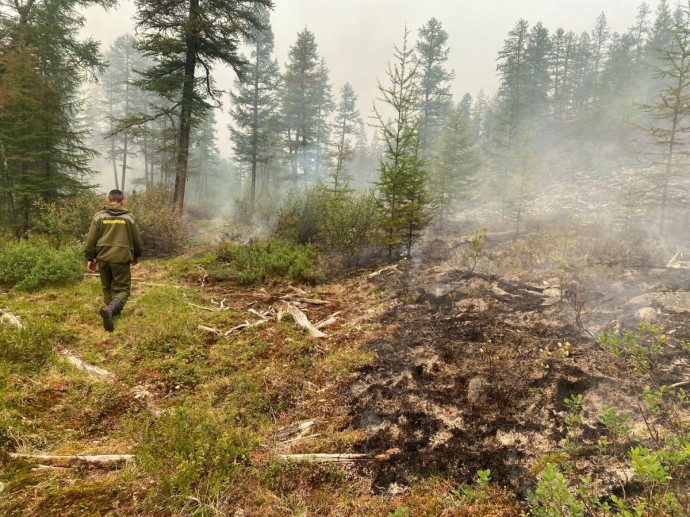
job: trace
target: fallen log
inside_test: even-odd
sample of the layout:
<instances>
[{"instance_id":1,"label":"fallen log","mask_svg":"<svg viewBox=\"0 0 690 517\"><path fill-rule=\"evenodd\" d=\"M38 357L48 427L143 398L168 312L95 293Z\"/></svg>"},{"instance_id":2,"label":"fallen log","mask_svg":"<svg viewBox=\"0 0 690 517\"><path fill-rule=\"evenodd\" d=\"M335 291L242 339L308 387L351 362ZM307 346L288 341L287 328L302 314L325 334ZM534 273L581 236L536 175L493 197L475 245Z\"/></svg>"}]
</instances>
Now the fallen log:
<instances>
[{"instance_id":1,"label":"fallen log","mask_svg":"<svg viewBox=\"0 0 690 517\"><path fill-rule=\"evenodd\" d=\"M317 329L320 329L336 322L337 320L336 316L337 316L342 312L340 311L336 311L336 312L332 314L327 318L326 319L319 322L314 325Z\"/></svg>"},{"instance_id":2,"label":"fallen log","mask_svg":"<svg viewBox=\"0 0 690 517\"><path fill-rule=\"evenodd\" d=\"M209 327L202 325L198 325L198 329L217 335L222 336L224 335L223 332L215 328Z\"/></svg>"},{"instance_id":3,"label":"fallen log","mask_svg":"<svg viewBox=\"0 0 690 517\"><path fill-rule=\"evenodd\" d=\"M95 465L106 465L124 463L133 460L134 455L130 454L89 455L57 455L37 454L15 453L9 453L9 458L16 459L35 460L43 462L52 463L70 464L77 463L83 463Z\"/></svg>"},{"instance_id":4,"label":"fallen log","mask_svg":"<svg viewBox=\"0 0 690 517\"><path fill-rule=\"evenodd\" d=\"M268 322L268 320L258 320L257 322L251 323L247 321L230 329L224 333L224 336L227 336L235 331L240 330L251 327L258 326L264 324Z\"/></svg>"},{"instance_id":5,"label":"fallen log","mask_svg":"<svg viewBox=\"0 0 690 517\"><path fill-rule=\"evenodd\" d=\"M212 312L216 312L217 310L218 309L203 306L187 302L187 306L188 305L192 307L208 311Z\"/></svg>"},{"instance_id":6,"label":"fallen log","mask_svg":"<svg viewBox=\"0 0 690 517\"><path fill-rule=\"evenodd\" d=\"M89 364L65 350L55 348L54 351L57 355L64 357L69 363L73 365L76 369L87 372L91 376L100 380L104 380L113 381L115 377L112 373L105 370L99 367Z\"/></svg>"},{"instance_id":7,"label":"fallen log","mask_svg":"<svg viewBox=\"0 0 690 517\"><path fill-rule=\"evenodd\" d=\"M0 321L2 322L18 328L24 328L24 326L19 318L8 311L4 310L5 309L0 309Z\"/></svg>"},{"instance_id":8,"label":"fallen log","mask_svg":"<svg viewBox=\"0 0 690 517\"><path fill-rule=\"evenodd\" d=\"M687 381L682 381L668 386L668 388L673 389L690 385L690 380L685 380Z\"/></svg>"},{"instance_id":9,"label":"fallen log","mask_svg":"<svg viewBox=\"0 0 690 517\"><path fill-rule=\"evenodd\" d=\"M316 438L322 435L318 433L316 434L308 435L302 436L302 435L286 440L282 441L279 445L285 447L293 443L303 440L315 438Z\"/></svg>"},{"instance_id":10,"label":"fallen log","mask_svg":"<svg viewBox=\"0 0 690 517\"><path fill-rule=\"evenodd\" d=\"M398 266L399 265L395 264L383 268L379 270L368 275L367 279L371 279L376 277L387 271L398 271Z\"/></svg>"},{"instance_id":11,"label":"fallen log","mask_svg":"<svg viewBox=\"0 0 690 517\"><path fill-rule=\"evenodd\" d=\"M372 455L366 454L347 454L315 453L313 454L284 454L278 455L279 461L318 463L351 463L363 461L377 461L381 462L390 460L391 456L387 454Z\"/></svg>"},{"instance_id":12,"label":"fallen log","mask_svg":"<svg viewBox=\"0 0 690 517\"><path fill-rule=\"evenodd\" d=\"M313 326L317 329L325 328L325 327L330 325L336 322L338 318L332 317L327 318L327 319L317 323Z\"/></svg>"},{"instance_id":13,"label":"fallen log","mask_svg":"<svg viewBox=\"0 0 690 517\"><path fill-rule=\"evenodd\" d=\"M307 329L311 337L320 338L328 336L315 327L315 326L310 323L306 315L297 307L291 304L287 304L287 312L292 315L293 318L297 324Z\"/></svg>"},{"instance_id":14,"label":"fallen log","mask_svg":"<svg viewBox=\"0 0 690 517\"><path fill-rule=\"evenodd\" d=\"M281 437L288 436L292 434L301 433L315 425L315 420L309 420L285 428L277 431L275 436Z\"/></svg>"},{"instance_id":15,"label":"fallen log","mask_svg":"<svg viewBox=\"0 0 690 517\"><path fill-rule=\"evenodd\" d=\"M297 297L293 294L288 294L281 297L282 300L289 300L294 302L315 305L328 305L331 303L325 300L312 298Z\"/></svg>"}]
</instances>

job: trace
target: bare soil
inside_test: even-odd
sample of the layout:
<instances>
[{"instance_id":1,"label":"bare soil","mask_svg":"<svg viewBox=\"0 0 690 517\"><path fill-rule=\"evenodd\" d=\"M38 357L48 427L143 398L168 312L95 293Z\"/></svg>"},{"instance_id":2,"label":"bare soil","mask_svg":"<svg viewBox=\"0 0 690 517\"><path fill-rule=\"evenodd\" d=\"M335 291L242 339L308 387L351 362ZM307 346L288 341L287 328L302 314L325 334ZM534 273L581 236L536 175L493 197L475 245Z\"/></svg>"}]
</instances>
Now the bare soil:
<instances>
[{"instance_id":1,"label":"bare soil","mask_svg":"<svg viewBox=\"0 0 690 517\"><path fill-rule=\"evenodd\" d=\"M588 284L578 326L574 307L547 271L535 272L528 281L509 280L476 272L458 271L449 266L458 244L435 240L417 253L422 259L376 278L382 290L395 292L396 302L381 320L388 331L366 345L378 355L377 364L361 372L360 378L342 390L343 402L351 407L352 425L366 433L359 449L362 453L393 453L392 461L372 467L372 490L390 493L413 484L415 478L444 473L459 483L472 481L478 469L490 469L494 481L522 497L535 483L535 466L559 449L567 435L564 399L576 393L585 395L583 443L573 476L592 476L602 492L635 492L625 468L626 444L604 456L596 454L594 443L602 430L598 420L605 406L629 412L632 430L644 430L638 397L642 387L618 368L611 354L600 347L593 335L610 328L635 328L635 306L627 302L640 294L690 290L690 270L640 268L610 274L605 281ZM665 325L668 342L662 354L661 382L670 384L690 378L688 355L679 345L690 340L690 325L685 311L671 310L651 300L658 322ZM499 241L490 245L501 248L506 243Z\"/></svg>"}]
</instances>

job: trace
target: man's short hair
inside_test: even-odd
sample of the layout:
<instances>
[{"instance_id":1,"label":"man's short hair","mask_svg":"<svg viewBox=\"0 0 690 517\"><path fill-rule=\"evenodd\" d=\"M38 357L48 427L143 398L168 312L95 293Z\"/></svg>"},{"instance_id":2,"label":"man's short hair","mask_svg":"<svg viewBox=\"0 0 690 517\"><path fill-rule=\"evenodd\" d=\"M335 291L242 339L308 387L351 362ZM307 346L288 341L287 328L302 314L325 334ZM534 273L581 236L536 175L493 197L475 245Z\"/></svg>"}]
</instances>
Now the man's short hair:
<instances>
[{"instance_id":1,"label":"man's short hair","mask_svg":"<svg viewBox=\"0 0 690 517\"><path fill-rule=\"evenodd\" d=\"M124 200L124 196L125 197L123 192L117 189L114 189L109 192L108 197L111 202L120 203Z\"/></svg>"}]
</instances>

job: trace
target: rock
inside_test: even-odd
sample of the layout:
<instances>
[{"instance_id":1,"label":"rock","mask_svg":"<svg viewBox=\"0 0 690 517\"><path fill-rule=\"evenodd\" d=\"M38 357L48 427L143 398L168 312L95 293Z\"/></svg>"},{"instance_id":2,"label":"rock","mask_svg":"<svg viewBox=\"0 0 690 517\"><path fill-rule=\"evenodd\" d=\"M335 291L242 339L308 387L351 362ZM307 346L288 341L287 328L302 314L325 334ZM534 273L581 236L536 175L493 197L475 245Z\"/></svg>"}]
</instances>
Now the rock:
<instances>
[{"instance_id":1,"label":"rock","mask_svg":"<svg viewBox=\"0 0 690 517\"><path fill-rule=\"evenodd\" d=\"M494 295L508 297L515 297L519 295L513 294L512 294L504 290L497 286L493 286L492 288L492 292Z\"/></svg>"},{"instance_id":2,"label":"rock","mask_svg":"<svg viewBox=\"0 0 690 517\"><path fill-rule=\"evenodd\" d=\"M548 287L554 288L558 288L561 287L561 279L554 277L555 278L550 278L544 281L544 284Z\"/></svg>"},{"instance_id":3,"label":"rock","mask_svg":"<svg viewBox=\"0 0 690 517\"><path fill-rule=\"evenodd\" d=\"M488 309L488 305L483 299L479 298L467 298L456 303L456 310L463 312L483 312Z\"/></svg>"},{"instance_id":4,"label":"rock","mask_svg":"<svg viewBox=\"0 0 690 517\"><path fill-rule=\"evenodd\" d=\"M490 388L490 384L484 377L474 377L468 382L467 395L468 401L472 407L481 407L486 406Z\"/></svg>"},{"instance_id":5,"label":"rock","mask_svg":"<svg viewBox=\"0 0 690 517\"><path fill-rule=\"evenodd\" d=\"M650 324L655 323L658 319L658 311L650 307L645 307L640 309L635 312L634 316L637 321Z\"/></svg>"},{"instance_id":6,"label":"rock","mask_svg":"<svg viewBox=\"0 0 690 517\"><path fill-rule=\"evenodd\" d=\"M560 288L555 288L551 287L549 288L543 290L545 291L542 291L542 296L544 296L548 298L561 298L562 292Z\"/></svg>"},{"instance_id":7,"label":"rock","mask_svg":"<svg viewBox=\"0 0 690 517\"><path fill-rule=\"evenodd\" d=\"M625 305L630 305L647 306L651 304L655 299L659 293L647 293L640 295L630 299Z\"/></svg>"}]
</instances>

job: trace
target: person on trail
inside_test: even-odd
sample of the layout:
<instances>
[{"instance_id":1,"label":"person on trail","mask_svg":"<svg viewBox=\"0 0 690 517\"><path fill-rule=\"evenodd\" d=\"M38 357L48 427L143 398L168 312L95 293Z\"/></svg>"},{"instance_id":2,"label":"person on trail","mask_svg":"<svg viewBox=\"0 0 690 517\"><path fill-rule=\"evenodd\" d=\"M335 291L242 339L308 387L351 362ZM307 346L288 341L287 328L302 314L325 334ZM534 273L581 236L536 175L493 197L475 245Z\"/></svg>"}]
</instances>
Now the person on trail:
<instances>
[{"instance_id":1,"label":"person on trail","mask_svg":"<svg viewBox=\"0 0 690 517\"><path fill-rule=\"evenodd\" d=\"M137 223L131 213L123 207L124 195L120 190L111 190L106 198L104 209L96 213L92 219L86 240L85 251L88 271L95 272L98 264L105 305L98 310L103 320L104 329L110 333L114 330L114 317L120 314L130 294L131 286L131 265L136 265L143 252L143 243Z\"/></svg>"}]
</instances>

